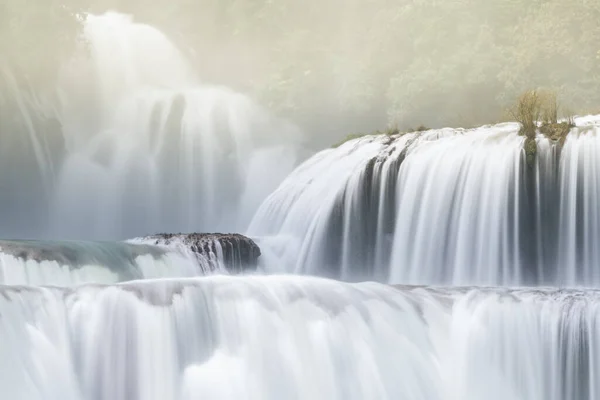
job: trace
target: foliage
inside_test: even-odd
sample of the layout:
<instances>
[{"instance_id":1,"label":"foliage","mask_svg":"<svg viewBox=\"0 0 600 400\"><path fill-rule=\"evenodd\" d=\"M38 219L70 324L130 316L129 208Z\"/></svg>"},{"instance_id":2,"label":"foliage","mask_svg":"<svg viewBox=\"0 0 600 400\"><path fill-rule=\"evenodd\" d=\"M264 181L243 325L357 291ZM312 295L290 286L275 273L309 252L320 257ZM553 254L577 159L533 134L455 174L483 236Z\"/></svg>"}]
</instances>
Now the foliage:
<instances>
[{"instance_id":1,"label":"foliage","mask_svg":"<svg viewBox=\"0 0 600 400\"><path fill-rule=\"evenodd\" d=\"M20 84L26 82L30 85L37 86L47 83L51 84L57 70L64 59L72 54L73 49L78 40L81 27L81 14L83 10L81 3L74 0L0 0L0 68L10 68L16 76Z\"/></svg>"},{"instance_id":2,"label":"foliage","mask_svg":"<svg viewBox=\"0 0 600 400\"><path fill-rule=\"evenodd\" d=\"M540 117L541 119L542 125L557 124L559 119L559 106L556 92L552 91L537 91L540 93L541 105L541 113Z\"/></svg>"},{"instance_id":3,"label":"foliage","mask_svg":"<svg viewBox=\"0 0 600 400\"><path fill-rule=\"evenodd\" d=\"M532 139L535 139L539 125L539 131L544 134L550 139L557 140L566 136L574 125L574 121L572 116L567 116L566 121L560 121L560 109L557 97L556 92L548 90L531 90L524 93L518 98L517 102L510 111L514 119L521 124L520 134Z\"/></svg>"},{"instance_id":4,"label":"foliage","mask_svg":"<svg viewBox=\"0 0 600 400\"><path fill-rule=\"evenodd\" d=\"M543 102L539 92L536 90L532 90L524 93L520 96L516 104L511 112L516 121L521 124L521 129L519 133L531 139L535 139L537 128L537 124L544 112L543 109Z\"/></svg>"},{"instance_id":5,"label":"foliage","mask_svg":"<svg viewBox=\"0 0 600 400\"><path fill-rule=\"evenodd\" d=\"M12 168L19 171L18 180L40 183L28 185L2 198L3 206L9 208L12 201L22 196L26 198L35 198L44 190L45 174L49 172L54 161L51 157L59 152L49 152L45 154L37 147L61 149L63 144L60 124L37 105L52 97L58 73L63 62L71 56L76 46L80 43L82 3L74 0L0 0L0 169ZM13 175L5 175L0 187L10 186ZM33 139L32 130L36 132L37 136ZM23 195L21 189L29 194Z\"/></svg>"},{"instance_id":6,"label":"foliage","mask_svg":"<svg viewBox=\"0 0 600 400\"><path fill-rule=\"evenodd\" d=\"M575 123L566 121L564 122L559 122L548 124L543 124L540 128L540 132L544 134L548 139L555 141L564 141L566 137L571 130Z\"/></svg>"},{"instance_id":7,"label":"foliage","mask_svg":"<svg viewBox=\"0 0 600 400\"><path fill-rule=\"evenodd\" d=\"M533 167L537 153L537 147L536 138L538 130L549 139L558 142L563 143L567 135L575 124L572 116L567 117L565 121L560 121L559 109L559 105L556 92L548 90L530 90L521 95L511 110L511 114L521 125L520 134L526 137L523 146L525 153L527 165L531 168Z\"/></svg>"},{"instance_id":8,"label":"foliage","mask_svg":"<svg viewBox=\"0 0 600 400\"><path fill-rule=\"evenodd\" d=\"M579 112L598 112L600 98L600 1L528 0L395 1L383 0L306 0L157 0L151 4L142 0L0 0L0 64L8 62L28 80L49 80L60 60L71 51L79 30L77 15L84 11L101 12L112 9L133 14L136 20L153 24L167 33L193 60L199 76L205 81L225 84L250 94L275 111L298 122L311 131L321 131L327 119L332 136L351 129L369 131L374 126L397 123L403 131L424 121L431 127L464 125L470 126L499 121L515 97L530 87L553 87L563 100Z\"/></svg>"},{"instance_id":9,"label":"foliage","mask_svg":"<svg viewBox=\"0 0 600 400\"><path fill-rule=\"evenodd\" d=\"M400 131L397 125L392 125L382 131L378 130L372 133L364 133L350 134L345 137L340 141L332 146L332 148L336 148L345 143L352 140L366 136L383 136L381 135L390 136L403 135L407 133Z\"/></svg>"},{"instance_id":10,"label":"foliage","mask_svg":"<svg viewBox=\"0 0 600 400\"><path fill-rule=\"evenodd\" d=\"M350 134L343 138L342 140L335 144L330 147L335 148L336 148L349 141L363 137L368 135L370 134L366 134L358 133L356 134Z\"/></svg>"},{"instance_id":11,"label":"foliage","mask_svg":"<svg viewBox=\"0 0 600 400\"><path fill-rule=\"evenodd\" d=\"M597 108L600 103L600 24L600 2L582 2L510 0L490 2L485 0L392 2L388 0L336 0L297 2L290 0L268 1L224 0L218 3L202 0L190 16L197 17L203 9L207 17L218 15L221 28L210 32L201 32L188 23L180 25L193 28L183 35L194 49L203 49L207 37L227 44L227 48L243 54L243 67L260 72L237 78L239 69L227 76L227 68L220 68L222 75L216 78L226 81L240 79L235 85L254 94L275 110L309 124L319 120L315 116L325 112L330 118L368 131L373 125L398 124L404 131L422 121L433 127L453 125L475 125L497 121L512 99L529 87L554 87L565 101L581 112Z\"/></svg>"}]
</instances>

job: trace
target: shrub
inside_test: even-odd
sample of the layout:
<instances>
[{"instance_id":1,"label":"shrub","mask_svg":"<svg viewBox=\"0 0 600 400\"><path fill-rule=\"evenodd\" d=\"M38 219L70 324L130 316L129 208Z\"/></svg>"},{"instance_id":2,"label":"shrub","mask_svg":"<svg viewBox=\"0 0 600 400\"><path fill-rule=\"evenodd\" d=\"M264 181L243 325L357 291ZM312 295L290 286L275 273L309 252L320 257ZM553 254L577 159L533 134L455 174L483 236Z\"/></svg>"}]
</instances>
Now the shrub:
<instances>
[{"instance_id":1,"label":"shrub","mask_svg":"<svg viewBox=\"0 0 600 400\"><path fill-rule=\"evenodd\" d=\"M550 91L544 91L542 98L542 119L540 128L540 132L545 135L549 139L555 141L564 141L568 134L575 125L573 116L569 112L564 121L559 121L559 105L556 94Z\"/></svg>"},{"instance_id":2,"label":"shrub","mask_svg":"<svg viewBox=\"0 0 600 400\"><path fill-rule=\"evenodd\" d=\"M533 90L524 93L519 97L517 103L510 111L512 115L521 125L520 134L532 139L536 137L537 121L539 121L542 114L542 103L539 92L537 90Z\"/></svg>"},{"instance_id":3,"label":"shrub","mask_svg":"<svg viewBox=\"0 0 600 400\"><path fill-rule=\"evenodd\" d=\"M520 96L516 104L511 111L512 116L521 124L520 134L532 139L535 138L539 123L539 131L550 139L555 140L564 139L571 129L575 124L572 116L567 116L566 121L559 121L560 113L559 103L555 92L548 90L533 90L525 93Z\"/></svg>"},{"instance_id":4,"label":"shrub","mask_svg":"<svg viewBox=\"0 0 600 400\"><path fill-rule=\"evenodd\" d=\"M564 140L574 125L572 118L567 121L552 123L544 123L540 128L540 132L545 135L549 139L555 141L560 141Z\"/></svg>"},{"instance_id":5,"label":"shrub","mask_svg":"<svg viewBox=\"0 0 600 400\"><path fill-rule=\"evenodd\" d=\"M545 90L547 91L539 91L540 107L540 115L542 124L557 124L559 117L559 108L557 96L555 92Z\"/></svg>"},{"instance_id":6,"label":"shrub","mask_svg":"<svg viewBox=\"0 0 600 400\"><path fill-rule=\"evenodd\" d=\"M568 115L565 121L559 121L559 103L555 92L547 90L531 90L521 95L516 104L511 111L512 116L521 124L520 134L526 136L526 138L523 144L527 164L530 168L533 167L537 153L537 145L535 140L539 123L539 132L543 134L549 139L561 143L563 143L569 133L571 128L575 126L573 117Z\"/></svg>"}]
</instances>

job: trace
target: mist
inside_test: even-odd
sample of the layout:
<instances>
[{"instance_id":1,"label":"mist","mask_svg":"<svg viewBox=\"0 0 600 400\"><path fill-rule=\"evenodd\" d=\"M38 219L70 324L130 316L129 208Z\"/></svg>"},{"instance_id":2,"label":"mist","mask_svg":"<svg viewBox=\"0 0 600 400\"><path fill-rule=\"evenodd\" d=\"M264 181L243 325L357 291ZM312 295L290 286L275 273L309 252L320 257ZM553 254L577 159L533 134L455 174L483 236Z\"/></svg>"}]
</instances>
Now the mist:
<instances>
[{"instance_id":1,"label":"mist","mask_svg":"<svg viewBox=\"0 0 600 400\"><path fill-rule=\"evenodd\" d=\"M425 400L597 400L600 387L600 119L600 0L0 0L0 398L23 400L132 400L253 399L343 400L398 399Z\"/></svg>"},{"instance_id":2,"label":"mist","mask_svg":"<svg viewBox=\"0 0 600 400\"><path fill-rule=\"evenodd\" d=\"M248 94L276 113L298 124L316 148L327 147L347 134L374 131L391 125L407 131L421 124L433 128L449 126L468 127L507 120L506 110L523 91L541 87L557 91L565 112L581 114L598 111L600 76L600 30L596 22L600 17L600 5L596 2L566 1L495 1L475 0L455 2L430 1L348 0L306 1L225 1L206 0L197 2L175 2L169 7L145 7L128 2L114 3L109 6L131 14L138 20L149 22L166 32L193 61L194 68L204 81L226 85Z\"/></svg>"},{"instance_id":3,"label":"mist","mask_svg":"<svg viewBox=\"0 0 600 400\"><path fill-rule=\"evenodd\" d=\"M45 18L43 25L38 23L48 5L20 6L13 0L7 0L5 19L18 18L17 28L3 28L1 45L6 58L29 76L40 76L47 82L53 79L51 63L62 64L74 52L68 33L75 31L74 25L88 12L98 14L112 10L131 15L135 21L152 25L160 30L175 43L191 63L193 71L202 82L223 85L248 95L273 112L299 125L315 148L327 147L349 133L370 132L392 125L407 131L421 124L430 127L460 126L465 127L497 122L508 118L506 110L522 91L541 87L558 91L565 112L581 114L597 111L600 93L600 29L596 23L600 17L600 5L594 1L520 0L443 2L436 0L406 1L374 0L277 1L199 0L157 1L151 5L137 0L117 0L74 2L65 1L58 13L70 14ZM149 58L149 69L155 68Z\"/></svg>"},{"instance_id":4,"label":"mist","mask_svg":"<svg viewBox=\"0 0 600 400\"><path fill-rule=\"evenodd\" d=\"M158 130L197 132L187 119L173 122L177 115L200 116L204 101L188 92L203 87L218 88L229 95L214 96L224 102L199 123L205 134L215 133L215 154L205 142L194 142L204 163L210 155L225 167L211 166L212 181L199 191L222 186L210 201L221 205L225 195L258 191L243 176L271 164L256 160L255 150L267 157L277 145L302 151L289 157L276 153L288 161L284 169L260 178L271 183L243 204L252 204L240 220L249 221L253 210L291 168L312 152L328 148L349 134L366 133L393 127L407 132L416 127L471 127L510 119L506 111L520 93L536 87L557 91L564 113L597 113L600 102L600 6L597 2L529 1L441 1L329 0L316 2L208 0L146 3L141 1L93 1L56 4L4 0L0 28L0 185L4 194L0 199L4 215L3 232L21 237L38 236L56 201L63 210L52 224L82 226L62 233L90 234L90 219L105 223L104 213L90 206L103 192L114 193L105 200L105 210L140 205L135 212L124 212L130 223L114 221L112 225L128 225L127 235L153 233L162 226L172 229L202 229L204 225L190 225L188 213L169 210L164 220L181 222L170 225L148 223L146 211L167 204L150 206L144 196L163 191L162 187L149 188L157 174L143 167L148 160L166 163L158 171L186 172L174 182L190 182L196 161L190 158L182 170L178 140L165 141L161 162L153 152L148 158L142 151ZM113 30L113 38L104 43L103 62L84 30L87 15L101 15L112 10L134 25L138 38L128 51L120 51L129 39ZM74 154L112 171L86 177ZM140 168L147 174L148 183L128 197ZM171 91L160 98L137 93L149 84L154 89ZM74 190L90 180L108 187L95 192ZM122 141L139 126L144 142ZM114 227L97 237L122 237L127 234ZM121 107L121 94L129 96L130 106ZM236 170L218 178L218 173L230 169ZM144 98L141 108L130 103ZM122 158L108 156L120 149ZM120 111L119 122L110 116Z\"/></svg>"}]
</instances>

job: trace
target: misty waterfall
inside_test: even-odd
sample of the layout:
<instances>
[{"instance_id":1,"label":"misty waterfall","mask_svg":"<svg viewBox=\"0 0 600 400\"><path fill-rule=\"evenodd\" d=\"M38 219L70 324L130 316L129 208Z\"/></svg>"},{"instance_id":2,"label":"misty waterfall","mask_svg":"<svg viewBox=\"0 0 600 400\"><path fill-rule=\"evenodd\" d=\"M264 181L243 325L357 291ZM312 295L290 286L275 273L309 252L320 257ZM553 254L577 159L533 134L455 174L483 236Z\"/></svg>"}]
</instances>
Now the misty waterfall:
<instances>
[{"instance_id":1,"label":"misty waterfall","mask_svg":"<svg viewBox=\"0 0 600 400\"><path fill-rule=\"evenodd\" d=\"M159 29L114 12L82 18L86 52L69 58L52 90L53 101L26 92L0 64L6 92L19 101L14 114L26 124L28 134L17 138L26 150L0 162L0 398L10 400L294 400L595 400L600 394L600 116L577 116L564 140L535 136L535 158L529 157L519 123L507 122L473 128L445 128L362 136L324 150L314 151L305 143L302 129L239 91L202 80L176 45ZM40 114L58 123L53 134L34 128Z\"/></svg>"}]
</instances>

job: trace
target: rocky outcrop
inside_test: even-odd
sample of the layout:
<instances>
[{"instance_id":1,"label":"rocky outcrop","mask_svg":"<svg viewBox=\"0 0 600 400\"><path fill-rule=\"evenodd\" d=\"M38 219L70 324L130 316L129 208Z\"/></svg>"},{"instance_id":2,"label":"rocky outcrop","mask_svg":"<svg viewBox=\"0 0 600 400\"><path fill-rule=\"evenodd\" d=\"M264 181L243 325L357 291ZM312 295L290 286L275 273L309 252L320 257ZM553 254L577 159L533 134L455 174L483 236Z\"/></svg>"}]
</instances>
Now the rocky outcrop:
<instances>
[{"instance_id":1,"label":"rocky outcrop","mask_svg":"<svg viewBox=\"0 0 600 400\"><path fill-rule=\"evenodd\" d=\"M224 265L228 271L235 273L256 269L261 252L257 244L251 239L240 234L202 233L180 234L169 234L163 233L142 238L144 243L149 244L170 247L184 247L200 256L205 257L211 253L216 255Z\"/></svg>"}]
</instances>

